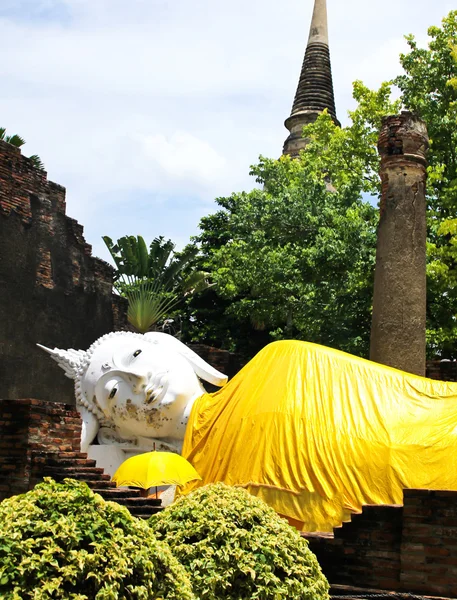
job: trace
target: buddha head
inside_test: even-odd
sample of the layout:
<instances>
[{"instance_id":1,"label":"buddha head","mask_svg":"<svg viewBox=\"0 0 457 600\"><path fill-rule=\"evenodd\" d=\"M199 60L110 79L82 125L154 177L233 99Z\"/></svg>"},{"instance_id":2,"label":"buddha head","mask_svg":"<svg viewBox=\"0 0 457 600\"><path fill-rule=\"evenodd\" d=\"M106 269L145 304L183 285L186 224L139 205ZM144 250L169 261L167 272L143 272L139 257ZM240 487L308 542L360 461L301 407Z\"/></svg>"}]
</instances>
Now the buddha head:
<instances>
[{"instance_id":1,"label":"buddha head","mask_svg":"<svg viewBox=\"0 0 457 600\"><path fill-rule=\"evenodd\" d=\"M74 379L77 405L90 411L102 425L116 430L121 437L176 437L183 428L183 416L196 398L205 391L200 382L199 378L221 387L228 378L212 367L178 340L167 334L154 332L145 335L127 332L114 332L101 337L86 351L51 349L40 346L50 354L65 372L66 376Z\"/></svg>"}]
</instances>

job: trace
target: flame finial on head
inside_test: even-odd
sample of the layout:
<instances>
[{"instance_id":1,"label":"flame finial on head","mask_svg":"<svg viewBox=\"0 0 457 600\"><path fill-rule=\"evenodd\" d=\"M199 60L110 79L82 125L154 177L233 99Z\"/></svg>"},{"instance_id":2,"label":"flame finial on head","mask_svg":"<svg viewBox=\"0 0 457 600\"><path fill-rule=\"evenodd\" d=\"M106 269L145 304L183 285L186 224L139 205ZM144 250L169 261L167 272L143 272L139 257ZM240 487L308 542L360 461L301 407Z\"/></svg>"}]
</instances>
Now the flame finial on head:
<instances>
[{"instance_id":1,"label":"flame finial on head","mask_svg":"<svg viewBox=\"0 0 457 600\"><path fill-rule=\"evenodd\" d=\"M52 349L46 347L40 344L36 345L49 354L58 364L64 371L66 376L71 379L75 380L80 370L88 361L88 352L81 350L76 350L72 349L64 350L56 348Z\"/></svg>"},{"instance_id":2,"label":"flame finial on head","mask_svg":"<svg viewBox=\"0 0 457 600\"><path fill-rule=\"evenodd\" d=\"M75 386L75 395L77 405L85 407L98 418L101 419L103 415L91 398L87 398L82 389L82 379L90 360L91 351L78 350L72 349L65 350L56 348L52 349L46 347L40 344L36 345L49 354L64 371L66 377L74 380Z\"/></svg>"}]
</instances>

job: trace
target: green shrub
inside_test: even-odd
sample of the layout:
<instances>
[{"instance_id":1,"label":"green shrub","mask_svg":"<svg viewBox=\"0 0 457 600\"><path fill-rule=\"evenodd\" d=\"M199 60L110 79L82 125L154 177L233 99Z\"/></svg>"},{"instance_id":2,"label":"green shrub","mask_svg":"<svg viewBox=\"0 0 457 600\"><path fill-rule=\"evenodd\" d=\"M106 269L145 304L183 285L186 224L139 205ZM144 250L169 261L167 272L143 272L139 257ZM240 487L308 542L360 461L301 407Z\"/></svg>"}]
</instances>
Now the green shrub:
<instances>
[{"instance_id":1,"label":"green shrub","mask_svg":"<svg viewBox=\"0 0 457 600\"><path fill-rule=\"evenodd\" d=\"M7 600L35 599L114 600L124 598L131 600L150 599L190 600L194 598L186 572L173 556L166 544L157 541L147 523L132 517L127 509L111 502L106 502L98 495L89 490L86 484L67 479L63 485L49 479L30 492L4 500L0 505L0 598Z\"/></svg>"},{"instance_id":2,"label":"green shrub","mask_svg":"<svg viewBox=\"0 0 457 600\"><path fill-rule=\"evenodd\" d=\"M229 487L223 484L215 484L201 488L179 500L159 514L153 516L149 521L158 538L168 542L174 554L189 572L195 594L203 600L229 598L238 600L249 599L288 599L319 600L328 599L328 584L320 569L318 562L299 533L262 501L252 496L243 489Z\"/></svg>"}]
</instances>

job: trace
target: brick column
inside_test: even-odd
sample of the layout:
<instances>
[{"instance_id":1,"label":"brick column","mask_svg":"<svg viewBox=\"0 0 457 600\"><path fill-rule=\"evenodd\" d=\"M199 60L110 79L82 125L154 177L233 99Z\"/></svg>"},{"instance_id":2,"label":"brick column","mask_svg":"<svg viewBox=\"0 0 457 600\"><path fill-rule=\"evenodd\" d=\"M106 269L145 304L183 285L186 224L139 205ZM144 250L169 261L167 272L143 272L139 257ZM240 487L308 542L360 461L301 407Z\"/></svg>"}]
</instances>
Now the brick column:
<instances>
[{"instance_id":1,"label":"brick column","mask_svg":"<svg viewBox=\"0 0 457 600\"><path fill-rule=\"evenodd\" d=\"M384 118L377 148L381 156L381 175L382 187L375 273L370 355L371 360L420 375L425 375L426 265L426 204L425 197L428 138L425 124L407 111L398 116Z\"/></svg>"}]
</instances>

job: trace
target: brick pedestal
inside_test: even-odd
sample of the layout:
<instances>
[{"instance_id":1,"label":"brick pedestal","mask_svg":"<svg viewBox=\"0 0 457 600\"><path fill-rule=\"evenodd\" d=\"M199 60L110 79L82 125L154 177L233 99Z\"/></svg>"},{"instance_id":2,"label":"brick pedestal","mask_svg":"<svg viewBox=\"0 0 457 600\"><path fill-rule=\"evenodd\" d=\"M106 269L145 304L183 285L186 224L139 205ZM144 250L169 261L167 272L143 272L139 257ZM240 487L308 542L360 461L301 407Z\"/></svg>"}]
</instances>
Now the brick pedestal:
<instances>
[{"instance_id":1,"label":"brick pedestal","mask_svg":"<svg viewBox=\"0 0 457 600\"><path fill-rule=\"evenodd\" d=\"M36 476L32 467L34 454L41 452L76 452L80 450L81 428L81 420L79 414L72 406L31 399L0 400L0 500L13 495L23 493L32 488L35 483Z\"/></svg>"},{"instance_id":2,"label":"brick pedestal","mask_svg":"<svg viewBox=\"0 0 457 600\"><path fill-rule=\"evenodd\" d=\"M361 514L353 515L352 521L334 530L334 534L305 534L329 582L334 585L417 594L434 597L457 598L457 491L404 490L404 506L365 506Z\"/></svg>"}]
</instances>

